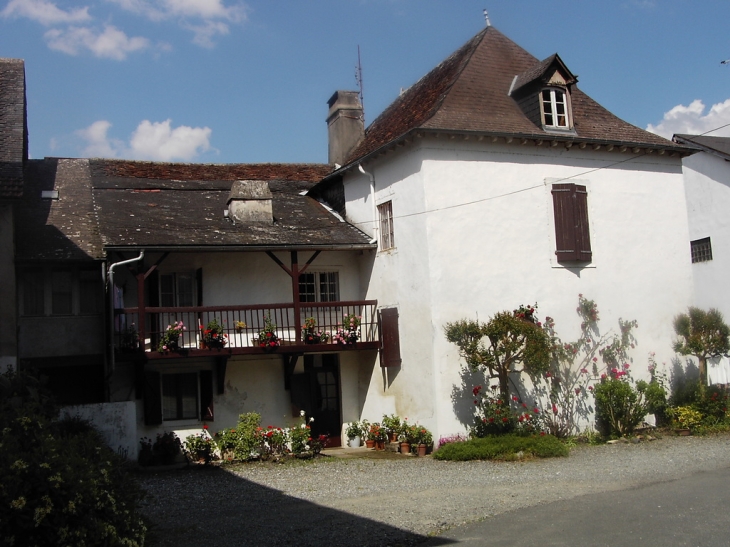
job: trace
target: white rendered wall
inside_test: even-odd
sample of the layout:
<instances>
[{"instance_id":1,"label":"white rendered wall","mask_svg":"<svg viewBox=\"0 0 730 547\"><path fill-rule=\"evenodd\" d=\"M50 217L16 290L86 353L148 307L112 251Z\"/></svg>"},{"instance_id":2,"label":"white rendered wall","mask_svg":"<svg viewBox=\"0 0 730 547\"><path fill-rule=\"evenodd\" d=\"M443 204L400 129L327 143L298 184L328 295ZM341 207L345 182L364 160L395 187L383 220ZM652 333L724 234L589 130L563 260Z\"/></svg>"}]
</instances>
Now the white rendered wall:
<instances>
[{"instance_id":1,"label":"white rendered wall","mask_svg":"<svg viewBox=\"0 0 730 547\"><path fill-rule=\"evenodd\" d=\"M694 263L692 267L694 278L695 306L705 309L713 307L721 311L727 320L730 320L730 293L727 289L727 273L730 269L730 190L730 165L723 159L707 153L698 153L683 159L683 167L689 222L689 238L687 244L687 256L690 256L689 241L711 237L712 261Z\"/></svg>"},{"instance_id":2,"label":"white rendered wall","mask_svg":"<svg viewBox=\"0 0 730 547\"><path fill-rule=\"evenodd\" d=\"M445 340L443 328L446 323L467 317L485 321L496 312L538 302L540 317L555 317L559 333L567 341L579 336L579 321L575 311L579 292L598 303L602 330L616 329L618 317L638 320L634 367L640 376L645 374L648 352L656 352L658 363L672 359L672 317L691 302L692 285L688 249L688 228L680 160L657 155L630 158L628 154L516 146L424 140L419 148L411 148L364 166L376 176L376 204L391 198L393 204L396 250L377 253L368 285L368 297L377 297L380 305L399 306L402 366L389 385L375 372L367 398L372 415L393 408L402 416L419 420L440 436L464 430L456 415L451 395L460 382L457 348ZM585 268L565 268L555 261L551 183L561 180L587 185L593 261ZM361 189L370 182L362 174L346 177L347 220L362 224L371 219L369 196Z\"/></svg>"}]
</instances>

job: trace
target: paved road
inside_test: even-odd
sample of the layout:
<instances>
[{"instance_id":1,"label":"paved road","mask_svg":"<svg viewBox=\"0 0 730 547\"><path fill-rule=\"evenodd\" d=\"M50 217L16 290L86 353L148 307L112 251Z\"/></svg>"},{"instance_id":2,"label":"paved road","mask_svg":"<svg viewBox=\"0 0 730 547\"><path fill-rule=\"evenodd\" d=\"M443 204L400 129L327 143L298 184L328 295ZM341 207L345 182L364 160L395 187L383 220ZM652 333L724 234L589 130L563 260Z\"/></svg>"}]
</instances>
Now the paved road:
<instances>
[{"instance_id":1,"label":"paved road","mask_svg":"<svg viewBox=\"0 0 730 547\"><path fill-rule=\"evenodd\" d=\"M633 489L592 494L533 507L520 509L447 531L423 544L429 546L452 544L486 547L532 546L537 547L568 546L593 547L635 546L648 547L730 547L730 467L698 473L679 480L657 483Z\"/></svg>"}]
</instances>

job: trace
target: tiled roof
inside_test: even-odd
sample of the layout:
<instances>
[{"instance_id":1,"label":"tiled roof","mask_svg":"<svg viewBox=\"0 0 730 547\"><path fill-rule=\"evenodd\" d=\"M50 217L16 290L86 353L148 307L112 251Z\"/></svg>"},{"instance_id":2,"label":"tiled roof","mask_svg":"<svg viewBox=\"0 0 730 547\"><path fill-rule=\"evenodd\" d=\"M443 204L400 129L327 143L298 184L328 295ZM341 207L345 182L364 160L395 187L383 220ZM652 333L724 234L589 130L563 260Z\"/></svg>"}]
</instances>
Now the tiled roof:
<instances>
[{"instance_id":1,"label":"tiled roof","mask_svg":"<svg viewBox=\"0 0 730 547\"><path fill-rule=\"evenodd\" d=\"M101 236L105 247L182 248L186 247L239 248L370 248L369 239L365 234L334 216L313 198L302 195L332 169L326 164L245 164L215 165L158 163L93 159L89 161L93 195ZM233 180L267 180L271 189L274 223L233 223L224 216Z\"/></svg>"},{"instance_id":2,"label":"tiled roof","mask_svg":"<svg viewBox=\"0 0 730 547\"><path fill-rule=\"evenodd\" d=\"M730 137L722 137L682 134L675 134L673 140L678 143L695 147L705 151L717 153L730 161Z\"/></svg>"},{"instance_id":3,"label":"tiled roof","mask_svg":"<svg viewBox=\"0 0 730 547\"><path fill-rule=\"evenodd\" d=\"M23 189L23 169L24 163L27 158L27 127L24 61L17 59L10 59L0 58L0 199L21 197Z\"/></svg>"},{"instance_id":4,"label":"tiled roof","mask_svg":"<svg viewBox=\"0 0 730 547\"><path fill-rule=\"evenodd\" d=\"M400 96L369 126L362 141L347 160L345 167L373 153L415 130L470 132L489 135L515 135L538 138L552 136L536 125L524 114L517 103L508 93L515 76L545 69L540 61L492 27L487 27ZM574 140L598 141L631 146L643 146L681 150L681 146L622 121L583 93L574 85L571 90L573 119L576 133Z\"/></svg>"}]
</instances>

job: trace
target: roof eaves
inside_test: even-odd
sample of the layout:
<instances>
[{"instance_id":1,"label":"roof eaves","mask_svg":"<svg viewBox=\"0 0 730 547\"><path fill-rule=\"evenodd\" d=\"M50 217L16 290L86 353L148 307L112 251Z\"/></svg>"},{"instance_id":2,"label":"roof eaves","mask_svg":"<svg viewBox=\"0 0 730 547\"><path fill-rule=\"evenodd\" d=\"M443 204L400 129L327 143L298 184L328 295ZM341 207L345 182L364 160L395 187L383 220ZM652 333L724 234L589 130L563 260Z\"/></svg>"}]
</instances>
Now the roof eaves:
<instances>
[{"instance_id":1,"label":"roof eaves","mask_svg":"<svg viewBox=\"0 0 730 547\"><path fill-rule=\"evenodd\" d=\"M680 134L675 134L672 139L672 141L685 146L694 150L694 152L705 152L730 161L730 154L724 152L708 145L699 143L692 138L698 135Z\"/></svg>"}]
</instances>

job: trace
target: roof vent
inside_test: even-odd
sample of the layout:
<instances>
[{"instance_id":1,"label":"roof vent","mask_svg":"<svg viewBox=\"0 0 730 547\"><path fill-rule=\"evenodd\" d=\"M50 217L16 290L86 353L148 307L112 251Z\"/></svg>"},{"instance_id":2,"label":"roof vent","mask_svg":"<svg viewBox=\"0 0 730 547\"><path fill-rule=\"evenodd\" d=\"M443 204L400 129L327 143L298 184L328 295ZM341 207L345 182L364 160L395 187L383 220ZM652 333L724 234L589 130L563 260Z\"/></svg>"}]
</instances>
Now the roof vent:
<instances>
[{"instance_id":1,"label":"roof vent","mask_svg":"<svg viewBox=\"0 0 730 547\"><path fill-rule=\"evenodd\" d=\"M238 222L245 223L255 222L266 223L273 223L272 194L269 188L267 181L255 180L240 180L233 182L230 195L227 203L228 207L228 216L234 223Z\"/></svg>"}]
</instances>

